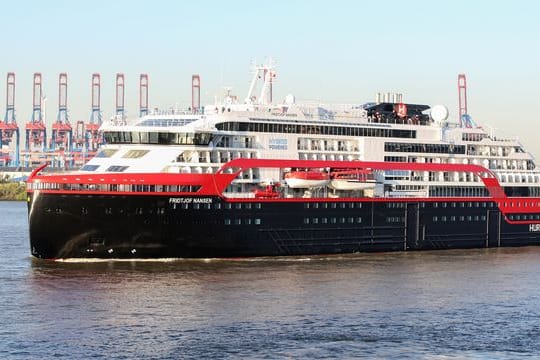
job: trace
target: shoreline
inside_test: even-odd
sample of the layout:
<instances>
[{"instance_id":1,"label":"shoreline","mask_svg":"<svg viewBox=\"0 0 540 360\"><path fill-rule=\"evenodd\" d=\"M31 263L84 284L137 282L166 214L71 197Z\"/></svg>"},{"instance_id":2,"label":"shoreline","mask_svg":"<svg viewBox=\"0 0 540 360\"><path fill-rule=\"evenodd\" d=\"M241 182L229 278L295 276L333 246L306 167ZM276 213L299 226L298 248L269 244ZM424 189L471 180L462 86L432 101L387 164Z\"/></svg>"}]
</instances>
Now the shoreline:
<instances>
[{"instance_id":1,"label":"shoreline","mask_svg":"<svg viewBox=\"0 0 540 360\"><path fill-rule=\"evenodd\" d=\"M26 201L26 183L19 183L7 182L5 183L0 183L0 201Z\"/></svg>"}]
</instances>

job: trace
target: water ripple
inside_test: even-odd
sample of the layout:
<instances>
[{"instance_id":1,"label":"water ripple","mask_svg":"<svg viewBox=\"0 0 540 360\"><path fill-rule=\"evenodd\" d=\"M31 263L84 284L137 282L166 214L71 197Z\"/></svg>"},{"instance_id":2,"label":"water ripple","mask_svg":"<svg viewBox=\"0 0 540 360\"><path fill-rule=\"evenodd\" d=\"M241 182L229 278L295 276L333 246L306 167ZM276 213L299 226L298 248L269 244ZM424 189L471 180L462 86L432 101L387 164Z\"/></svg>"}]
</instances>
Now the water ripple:
<instances>
[{"instance_id":1,"label":"water ripple","mask_svg":"<svg viewBox=\"0 0 540 360\"><path fill-rule=\"evenodd\" d=\"M407 253L361 254L342 256L206 260L167 259L163 261L82 261L48 262L30 258L27 239L26 210L24 203L0 203L0 210L8 216L0 227L0 290L0 357L17 359L74 358L115 359L150 358L190 359L211 358L228 359L325 358L457 359L534 358L540 353L540 293L536 290L540 271L540 248L525 248Z\"/></svg>"}]
</instances>

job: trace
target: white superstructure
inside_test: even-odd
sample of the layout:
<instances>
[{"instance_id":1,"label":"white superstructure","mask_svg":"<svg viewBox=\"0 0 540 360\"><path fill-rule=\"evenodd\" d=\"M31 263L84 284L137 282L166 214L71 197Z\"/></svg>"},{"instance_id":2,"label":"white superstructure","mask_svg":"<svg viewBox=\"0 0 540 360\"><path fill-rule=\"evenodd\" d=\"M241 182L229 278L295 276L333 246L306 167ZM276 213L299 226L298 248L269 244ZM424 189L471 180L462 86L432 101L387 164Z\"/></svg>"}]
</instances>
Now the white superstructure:
<instances>
[{"instance_id":1,"label":"white superstructure","mask_svg":"<svg viewBox=\"0 0 540 360\"><path fill-rule=\"evenodd\" d=\"M107 145L80 170L87 172L146 172L215 173L224 163L237 158L331 160L350 160L462 164L477 164L493 171L509 196L540 196L540 173L533 158L517 139L502 139L479 127L460 127L457 122L447 121L447 110L441 106L430 107L425 105L403 104L401 94L378 96L376 102L367 104L332 105L316 103L297 103L291 94L279 105L272 100L272 86L276 73L272 65L257 66L246 98L242 101L228 93L224 100L205 107L201 113L175 111L151 114L124 124L106 123L102 127ZM467 173L446 172L388 171L374 174L376 180L375 195L398 196L485 196L485 188L479 179ZM238 178L230 191L236 193L249 192L255 183L283 180L283 175L267 169L252 169ZM259 79L263 84L259 93L256 88Z\"/></svg>"}]
</instances>

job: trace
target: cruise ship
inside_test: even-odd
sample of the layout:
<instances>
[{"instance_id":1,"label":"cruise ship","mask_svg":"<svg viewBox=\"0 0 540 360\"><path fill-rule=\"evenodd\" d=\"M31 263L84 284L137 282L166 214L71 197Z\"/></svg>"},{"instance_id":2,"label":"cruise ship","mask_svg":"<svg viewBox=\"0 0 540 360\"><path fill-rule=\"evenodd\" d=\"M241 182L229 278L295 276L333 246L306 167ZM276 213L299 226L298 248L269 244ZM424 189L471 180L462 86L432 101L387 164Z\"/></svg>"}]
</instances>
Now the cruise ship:
<instances>
[{"instance_id":1,"label":"cruise ship","mask_svg":"<svg viewBox=\"0 0 540 360\"><path fill-rule=\"evenodd\" d=\"M405 103L401 94L379 94L373 103L342 105L298 102L291 94L278 104L272 101L272 87L276 72L271 63L254 67L253 79L246 98L242 101L229 94L221 102L188 111L157 112L131 121L109 121L101 129L106 143L97 155L76 172L57 174L43 173L45 164L33 171L28 180L28 206L30 249L33 256L46 259L84 258L223 258L304 255L461 248L484 248L540 244L540 172L533 157L517 140L496 137L466 116L453 122L449 120L447 107Z\"/></svg>"}]
</instances>

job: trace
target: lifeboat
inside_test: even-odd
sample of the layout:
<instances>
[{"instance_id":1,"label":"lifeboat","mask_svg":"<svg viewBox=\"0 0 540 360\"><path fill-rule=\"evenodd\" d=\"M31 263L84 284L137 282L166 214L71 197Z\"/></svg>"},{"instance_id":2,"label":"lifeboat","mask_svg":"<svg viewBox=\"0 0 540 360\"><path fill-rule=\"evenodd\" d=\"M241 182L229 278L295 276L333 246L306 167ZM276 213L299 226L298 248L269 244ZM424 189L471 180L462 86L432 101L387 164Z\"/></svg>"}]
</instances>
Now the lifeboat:
<instances>
[{"instance_id":1,"label":"lifeboat","mask_svg":"<svg viewBox=\"0 0 540 360\"><path fill-rule=\"evenodd\" d=\"M375 180L372 171L368 169L353 169L349 170L345 169L346 170L337 170L331 172L331 179L329 185L329 187L335 190L360 190L373 189L375 186Z\"/></svg>"},{"instance_id":2,"label":"lifeboat","mask_svg":"<svg viewBox=\"0 0 540 360\"><path fill-rule=\"evenodd\" d=\"M289 172L285 174L284 178L287 185L291 188L310 188L321 187L325 186L329 183L330 179L330 175L326 171L316 170L295 170Z\"/></svg>"}]
</instances>

